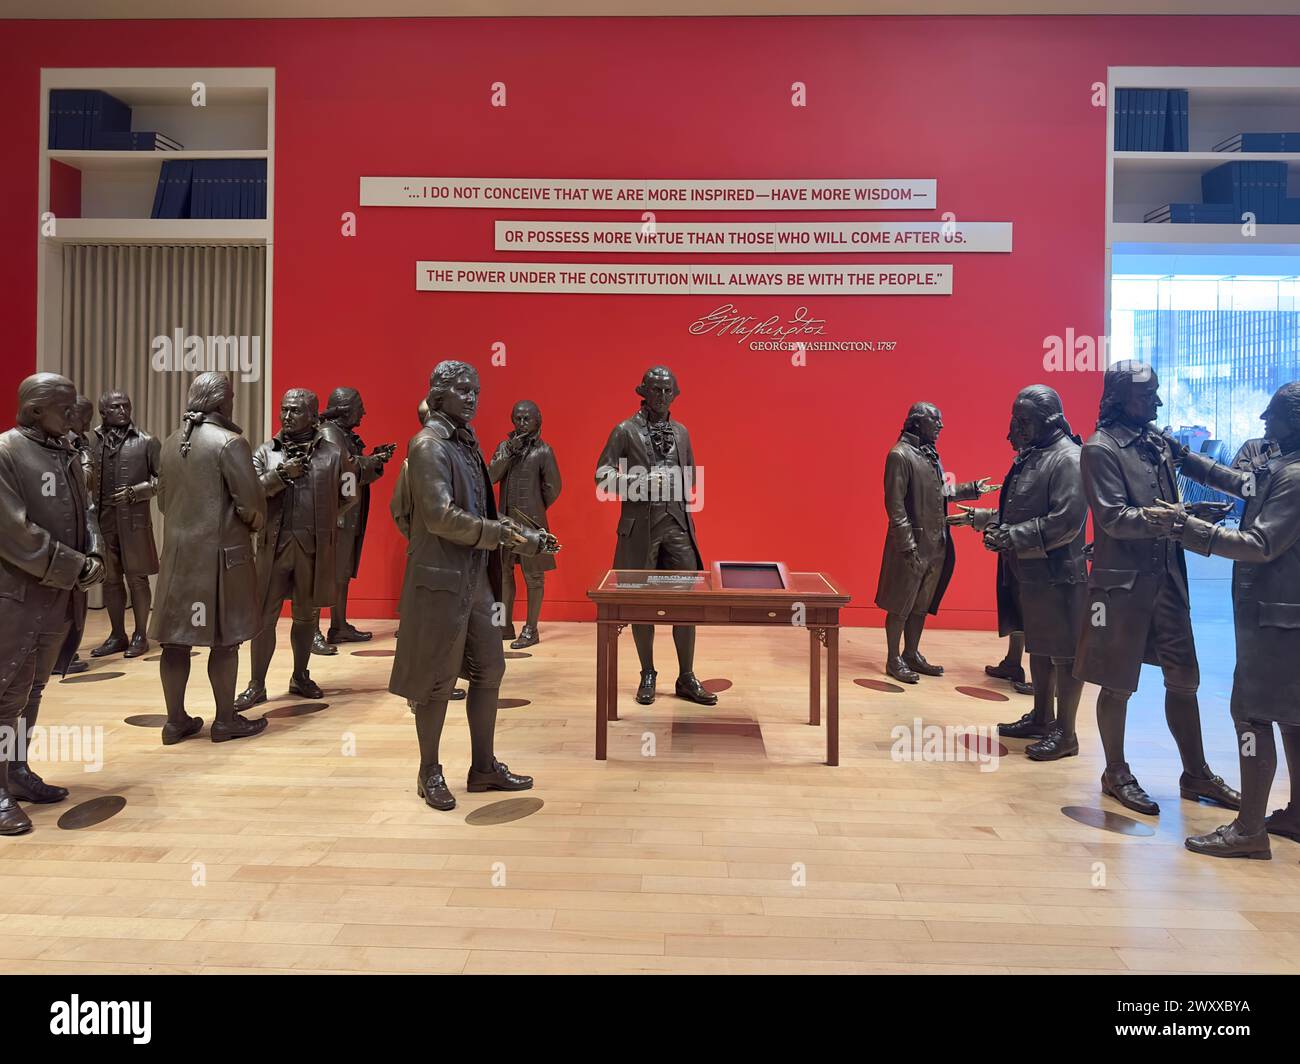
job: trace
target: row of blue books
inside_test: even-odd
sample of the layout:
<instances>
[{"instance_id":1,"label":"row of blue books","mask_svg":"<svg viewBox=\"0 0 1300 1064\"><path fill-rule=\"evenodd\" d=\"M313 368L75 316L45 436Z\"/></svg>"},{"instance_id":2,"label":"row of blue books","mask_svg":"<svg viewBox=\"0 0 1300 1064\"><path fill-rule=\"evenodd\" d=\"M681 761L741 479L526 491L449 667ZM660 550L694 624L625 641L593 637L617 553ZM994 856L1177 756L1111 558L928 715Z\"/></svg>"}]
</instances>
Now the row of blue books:
<instances>
[{"instance_id":1,"label":"row of blue books","mask_svg":"<svg viewBox=\"0 0 1300 1064\"><path fill-rule=\"evenodd\" d=\"M1216 152L1245 152L1276 153L1289 152L1300 153L1300 132L1251 132L1237 134L1215 145L1212 150Z\"/></svg>"},{"instance_id":2,"label":"row of blue books","mask_svg":"<svg viewBox=\"0 0 1300 1064\"><path fill-rule=\"evenodd\" d=\"M181 144L165 134L153 131L131 131L131 107L103 90L51 89L47 145L50 150L181 150Z\"/></svg>"},{"instance_id":3,"label":"row of blue books","mask_svg":"<svg viewBox=\"0 0 1300 1064\"><path fill-rule=\"evenodd\" d=\"M265 218L267 206L267 167L265 159L201 159L162 162L151 217L157 219L194 218L239 219Z\"/></svg>"},{"instance_id":4,"label":"row of blue books","mask_svg":"<svg viewBox=\"0 0 1300 1064\"><path fill-rule=\"evenodd\" d=\"M1202 174L1202 200L1207 203L1230 204L1239 220L1246 211L1254 214L1256 222L1262 224L1283 224L1284 202L1287 198L1288 168L1285 162L1229 162Z\"/></svg>"},{"instance_id":5,"label":"row of blue books","mask_svg":"<svg viewBox=\"0 0 1300 1064\"><path fill-rule=\"evenodd\" d=\"M1248 211L1258 224L1300 224L1300 199L1287 197L1288 169L1286 162L1227 162L1203 174L1201 179L1203 203L1169 203L1146 213L1143 219L1147 222L1193 224L1240 224Z\"/></svg>"},{"instance_id":6,"label":"row of blue books","mask_svg":"<svg viewBox=\"0 0 1300 1064\"><path fill-rule=\"evenodd\" d=\"M1115 151L1189 151L1189 95L1186 89L1115 89L1114 146Z\"/></svg>"}]
</instances>

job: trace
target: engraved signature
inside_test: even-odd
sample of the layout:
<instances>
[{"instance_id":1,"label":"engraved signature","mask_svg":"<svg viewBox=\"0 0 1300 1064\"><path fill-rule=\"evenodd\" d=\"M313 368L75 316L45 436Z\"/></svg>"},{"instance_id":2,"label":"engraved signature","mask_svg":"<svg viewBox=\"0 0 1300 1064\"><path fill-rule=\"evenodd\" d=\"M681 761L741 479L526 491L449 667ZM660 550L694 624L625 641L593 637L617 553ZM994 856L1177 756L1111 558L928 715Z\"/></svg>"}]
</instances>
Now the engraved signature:
<instances>
[{"instance_id":1,"label":"engraved signature","mask_svg":"<svg viewBox=\"0 0 1300 1064\"><path fill-rule=\"evenodd\" d=\"M737 343L760 336L781 339L797 336L819 336L825 333L825 320L811 317L806 307L798 307L791 318L783 321L780 315L772 315L764 319L740 313L736 305L728 303L720 306L692 323L687 331L696 336L713 334L719 336L735 336Z\"/></svg>"}]
</instances>

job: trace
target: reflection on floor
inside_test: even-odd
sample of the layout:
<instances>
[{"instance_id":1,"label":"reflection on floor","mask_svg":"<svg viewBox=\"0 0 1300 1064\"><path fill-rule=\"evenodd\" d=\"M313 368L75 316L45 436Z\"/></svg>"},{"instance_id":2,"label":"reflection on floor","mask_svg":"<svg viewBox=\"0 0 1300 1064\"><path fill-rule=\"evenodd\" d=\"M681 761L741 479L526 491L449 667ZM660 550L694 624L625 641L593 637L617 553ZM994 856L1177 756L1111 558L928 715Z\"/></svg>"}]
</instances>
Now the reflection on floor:
<instances>
[{"instance_id":1,"label":"reflection on floor","mask_svg":"<svg viewBox=\"0 0 1300 1064\"><path fill-rule=\"evenodd\" d=\"M634 705L635 659L625 632L620 716L610 729L610 760L593 761L594 627L546 623L530 658L509 661L502 696L528 702L499 715L498 754L514 770L538 777L527 796L465 793L468 741L460 702L450 706L442 759L459 807L449 814L430 810L415 796L416 749L407 705L386 693L390 658L347 654L311 660L328 709L286 716L289 665L281 652L270 674L270 728L258 739L214 745L204 737L164 749L156 732L124 721L162 710L156 662L97 660L91 670L126 675L90 685L51 684L41 724L74 727L86 763L102 738L102 769L87 773L54 743L32 761L49 780L72 788L69 803L29 807L36 831L0 841L0 959L14 971L690 971L711 972L1300 971L1300 845L1275 839L1273 862L1216 861L1186 853L1181 840L1227 820L1220 810L1179 800L1177 756L1163 721L1158 674L1146 674L1129 723L1130 762L1163 811L1148 837L1105 830L1123 810L1097 792L1102 765L1089 688L1081 715L1082 756L1054 764L1031 764L1012 739L999 759L991 728L1027 709L1029 699L982 675L1003 649L993 634L933 631L924 651L948 673L894 693L855 684L853 678L882 678L882 632L857 628L843 633L841 767L824 767L824 734L807 724L806 638L757 628L699 630L699 675L733 681L711 709L664 694L650 707ZM1193 562L1203 672L1203 717L1211 765L1238 780L1227 702L1232 664L1226 569ZM111 794L128 800L112 819L72 832L56 825L69 806ZM203 661L194 662L191 710L211 720ZM956 693L958 685L1004 690L1010 702L985 702ZM394 621L373 621L376 650L392 650ZM96 614L86 644L103 638L102 614Z\"/></svg>"}]
</instances>

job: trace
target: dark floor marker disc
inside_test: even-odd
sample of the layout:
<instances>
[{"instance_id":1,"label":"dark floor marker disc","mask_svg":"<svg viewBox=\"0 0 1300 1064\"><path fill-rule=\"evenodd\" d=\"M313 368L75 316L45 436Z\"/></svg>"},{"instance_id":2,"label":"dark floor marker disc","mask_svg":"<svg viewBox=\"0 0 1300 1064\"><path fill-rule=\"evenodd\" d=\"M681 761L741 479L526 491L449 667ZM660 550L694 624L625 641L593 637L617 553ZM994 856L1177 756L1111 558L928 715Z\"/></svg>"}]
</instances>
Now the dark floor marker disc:
<instances>
[{"instance_id":1,"label":"dark floor marker disc","mask_svg":"<svg viewBox=\"0 0 1300 1064\"><path fill-rule=\"evenodd\" d=\"M146 728L160 728L167 723L168 717L164 714L141 714L128 717L124 719L124 723L137 727Z\"/></svg>"},{"instance_id":2,"label":"dark floor marker disc","mask_svg":"<svg viewBox=\"0 0 1300 1064\"><path fill-rule=\"evenodd\" d=\"M876 691L896 693L901 693L904 689L900 686L896 684L884 681L867 678L856 678L854 683L868 689Z\"/></svg>"},{"instance_id":3,"label":"dark floor marker disc","mask_svg":"<svg viewBox=\"0 0 1300 1064\"><path fill-rule=\"evenodd\" d=\"M1073 820L1084 825L1129 836L1147 837L1155 834L1155 830L1151 827L1126 816L1095 807L1075 806L1067 806L1060 809L1063 814Z\"/></svg>"},{"instance_id":4,"label":"dark floor marker disc","mask_svg":"<svg viewBox=\"0 0 1300 1064\"><path fill-rule=\"evenodd\" d=\"M543 799L530 798L515 798L494 802L473 811L465 817L465 823L475 826L496 825L518 820L531 815L540 810L544 804Z\"/></svg>"},{"instance_id":5,"label":"dark floor marker disc","mask_svg":"<svg viewBox=\"0 0 1300 1064\"><path fill-rule=\"evenodd\" d=\"M306 702L280 706L265 712L263 716L269 718L280 718L293 717L315 713L328 708L329 702Z\"/></svg>"},{"instance_id":6,"label":"dark floor marker disc","mask_svg":"<svg viewBox=\"0 0 1300 1064\"><path fill-rule=\"evenodd\" d=\"M732 681L724 678L715 678L702 681L702 686L705 690L715 694L727 690L732 687Z\"/></svg>"},{"instance_id":7,"label":"dark floor marker disc","mask_svg":"<svg viewBox=\"0 0 1300 1064\"><path fill-rule=\"evenodd\" d=\"M522 659L529 658L533 655L525 651L507 650L503 653L506 659Z\"/></svg>"},{"instance_id":8,"label":"dark floor marker disc","mask_svg":"<svg viewBox=\"0 0 1300 1064\"><path fill-rule=\"evenodd\" d=\"M93 682L121 677L126 674L123 672L92 672L94 671L65 677L60 683L82 683Z\"/></svg>"},{"instance_id":9,"label":"dark floor marker disc","mask_svg":"<svg viewBox=\"0 0 1300 1064\"><path fill-rule=\"evenodd\" d=\"M974 698L991 701L1009 701L1007 696L995 691L980 687L974 686L957 686L956 690L960 693Z\"/></svg>"},{"instance_id":10,"label":"dark floor marker disc","mask_svg":"<svg viewBox=\"0 0 1300 1064\"><path fill-rule=\"evenodd\" d=\"M353 656L370 657L390 657L395 655L395 650L391 649L368 649L351 652Z\"/></svg>"},{"instance_id":11,"label":"dark floor marker disc","mask_svg":"<svg viewBox=\"0 0 1300 1064\"><path fill-rule=\"evenodd\" d=\"M115 795L108 795L94 798L75 806L64 813L57 822L59 829L74 830L92 827L109 819L118 814L127 804L126 798Z\"/></svg>"},{"instance_id":12,"label":"dark floor marker disc","mask_svg":"<svg viewBox=\"0 0 1300 1064\"><path fill-rule=\"evenodd\" d=\"M498 707L502 709L522 708L531 704L531 700L519 698L498 698Z\"/></svg>"},{"instance_id":13,"label":"dark floor marker disc","mask_svg":"<svg viewBox=\"0 0 1300 1064\"><path fill-rule=\"evenodd\" d=\"M963 731L960 735L960 740L965 748L980 757L1006 757L1009 750L1002 744L984 735L973 735Z\"/></svg>"}]
</instances>

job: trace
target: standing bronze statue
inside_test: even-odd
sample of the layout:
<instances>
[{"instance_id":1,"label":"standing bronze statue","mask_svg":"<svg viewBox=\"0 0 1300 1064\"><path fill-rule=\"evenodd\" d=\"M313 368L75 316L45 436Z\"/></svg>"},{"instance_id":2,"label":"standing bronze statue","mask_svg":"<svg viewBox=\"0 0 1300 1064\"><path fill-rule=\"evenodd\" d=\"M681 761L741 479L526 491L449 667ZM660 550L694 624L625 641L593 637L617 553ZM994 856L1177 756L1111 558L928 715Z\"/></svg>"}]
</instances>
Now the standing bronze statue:
<instances>
[{"instance_id":1,"label":"standing bronze statue","mask_svg":"<svg viewBox=\"0 0 1300 1064\"><path fill-rule=\"evenodd\" d=\"M71 381L54 373L39 373L28 377L19 385L17 426L0 435L0 750L0 836L30 832L32 823L18 802L53 803L68 797L67 789L46 784L27 764L27 739L37 722L42 693L53 671L66 669L78 645L85 616L85 590L103 579L105 570L98 531L77 453L66 441L77 393Z\"/></svg>"},{"instance_id":2,"label":"standing bronze statue","mask_svg":"<svg viewBox=\"0 0 1300 1064\"><path fill-rule=\"evenodd\" d=\"M413 503L408 484L408 460L404 459L398 473L390 503L390 512L402 536L409 541L411 537L411 523L413 515ZM422 398L417 408L417 417L419 425L424 428L429 422L429 410L427 400ZM450 700L462 700L467 697L467 689L458 687L451 692ZM415 704L411 701L410 706L414 714Z\"/></svg>"},{"instance_id":3,"label":"standing bronze statue","mask_svg":"<svg viewBox=\"0 0 1300 1064\"><path fill-rule=\"evenodd\" d=\"M410 540L400 606L401 626L388 690L407 699L414 709L420 753L417 793L433 808L449 811L456 803L443 775L439 747L449 698L458 675L470 680L466 707L473 759L466 779L469 792L526 790L534 785L531 777L515 774L496 758L494 745L499 689L506 665L497 622L501 596L501 547L527 554L558 551L560 545L547 533L498 517L487 467L470 424L477 410L480 385L477 370L462 361L443 361L434 368L430 378L428 423L409 443L405 480L411 503Z\"/></svg>"},{"instance_id":4,"label":"standing bronze statue","mask_svg":"<svg viewBox=\"0 0 1300 1064\"><path fill-rule=\"evenodd\" d=\"M201 731L203 719L186 713L185 696L191 666L190 647L209 647L207 672L217 712L209 736L214 743L257 735L268 726L266 718L246 719L235 711L239 644L257 635L262 619L251 537L265 522L265 499L253 465L251 448L233 418L234 387L223 372L199 373L190 387L181 426L162 443L158 503L165 520L157 605L150 622L150 636L162 645L160 675L168 718L162 729L162 744L172 745Z\"/></svg>"},{"instance_id":5,"label":"standing bronze statue","mask_svg":"<svg viewBox=\"0 0 1300 1064\"><path fill-rule=\"evenodd\" d=\"M158 490L159 440L134 424L131 398L119 390L108 390L99 399L100 426L91 436L90 453L95 506L105 548L106 577L102 596L111 627L109 637L90 653L94 658L124 651L124 657L138 657L150 649L146 638L151 598L149 576L159 572L159 560L153 533L150 501ZM124 625L128 588L135 628L128 642Z\"/></svg>"},{"instance_id":6,"label":"standing bronze statue","mask_svg":"<svg viewBox=\"0 0 1300 1064\"><path fill-rule=\"evenodd\" d=\"M381 476L395 449L395 444L378 445L366 456L364 443L356 431L366 412L359 392L355 388L339 387L331 393L327 409L321 413L320 428L325 437L353 459L359 483L359 502L340 514L338 537L335 552L337 588L327 636L322 637L319 625L319 609L313 639L312 653L330 655L337 653L337 643L369 641L372 637L372 632L358 630L346 620L349 583L358 573L370 504L371 484Z\"/></svg>"},{"instance_id":7,"label":"standing bronze statue","mask_svg":"<svg viewBox=\"0 0 1300 1064\"><path fill-rule=\"evenodd\" d=\"M1087 566L1084 554L1088 508L1080 471L1080 441L1066 421L1058 392L1042 384L1024 388L1014 400L1009 438L1019 451L1004 481L997 510L977 510L963 506L964 517L951 520L983 527L985 547L998 553L997 599L1000 635L1023 632L1033 682L1034 708L1014 723L999 725L999 733L1006 737L1039 739L1025 750L1030 760L1049 761L1079 754L1075 723L1083 684L1072 675L1078 635L1085 618Z\"/></svg>"},{"instance_id":8,"label":"standing bronze statue","mask_svg":"<svg viewBox=\"0 0 1300 1064\"><path fill-rule=\"evenodd\" d=\"M499 512L534 528L548 529L547 511L560 495L562 484L557 462L550 445L540 438L542 415L536 403L525 399L515 404L512 413L513 430L499 445L489 465L491 481L500 484ZM503 548L503 598L505 621L501 639L510 639L512 649L522 649L539 643L538 624L543 601L545 573L557 567L553 554L521 555ZM516 640L513 619L516 584L514 571L517 564L522 569L527 593L527 618L521 634Z\"/></svg>"},{"instance_id":9,"label":"standing bronze statue","mask_svg":"<svg viewBox=\"0 0 1300 1064\"><path fill-rule=\"evenodd\" d=\"M885 506L889 521L875 602L886 614L886 673L904 683L916 684L920 674L940 676L944 668L926 661L918 646L928 614L937 613L955 564L955 551L947 523L948 502L974 500L1000 486L990 485L987 477L949 487L935 446L943 426L942 414L934 404L919 401L910 408L899 439L886 458L884 481Z\"/></svg>"},{"instance_id":10,"label":"standing bronze statue","mask_svg":"<svg viewBox=\"0 0 1300 1064\"><path fill-rule=\"evenodd\" d=\"M294 664L288 691L316 700L324 693L311 678L308 665L320 607L335 601L336 559L339 514L359 500L359 478L352 457L330 441L320 427L317 395L309 390L295 387L285 392L280 407L281 431L257 449L252 460L267 500L266 522L258 534L256 567L262 611L261 629L251 644L252 679L235 703L244 710L267 700L266 677L276 644L276 624L285 600L292 600L290 640Z\"/></svg>"},{"instance_id":11,"label":"standing bronze statue","mask_svg":"<svg viewBox=\"0 0 1300 1064\"><path fill-rule=\"evenodd\" d=\"M1215 857L1271 858L1270 833L1300 842L1300 381L1278 388L1263 414L1265 437L1244 469L1224 466L1179 448L1180 471L1201 483L1246 500L1240 529L1232 530L1195 515L1187 506L1157 502L1160 512L1153 520L1195 553L1233 559L1233 598L1237 657L1230 708L1238 736L1242 785L1237 819L1208 833L1185 839L1188 850ZM1273 726L1279 725L1290 779L1290 803L1286 808L1265 816L1278 761Z\"/></svg>"},{"instance_id":12,"label":"standing bronze statue","mask_svg":"<svg viewBox=\"0 0 1300 1064\"><path fill-rule=\"evenodd\" d=\"M1095 545L1088 585L1090 605L1077 648L1075 676L1103 688L1097 699L1097 719L1107 763L1101 782L1102 791L1135 812L1154 816L1160 809L1137 782L1124 756L1124 737L1128 700L1137 687L1143 662L1160 666L1164 674L1166 720L1183 764L1179 793L1187 800L1203 798L1236 810L1241 796L1210 770L1205 760L1198 703L1199 671L1191 620L1186 565L1182 544L1161 534L1168 529L1156 513L1156 500L1178 502L1175 458L1170 441L1151 424L1161 406L1156 372L1147 364L1122 360L1106 370L1096 432L1082 447L1081 469L1094 527ZM1201 473L1196 465L1184 462L1183 472L1195 480Z\"/></svg>"},{"instance_id":13,"label":"standing bronze statue","mask_svg":"<svg viewBox=\"0 0 1300 1064\"><path fill-rule=\"evenodd\" d=\"M648 368L636 390L642 401L639 411L614 427L598 460L596 481L604 494L622 501L613 568L626 570L674 570L697 571L704 569L689 502L701 484L687 428L671 417L670 406L681 392L675 375L665 366ZM716 705L717 695L706 690L693 672L696 631L694 626L674 625L673 635L678 661L676 696L703 705ZM644 705L655 701L657 676L653 660L654 625L633 624L632 631L642 671L635 701Z\"/></svg>"},{"instance_id":14,"label":"standing bronze statue","mask_svg":"<svg viewBox=\"0 0 1300 1064\"><path fill-rule=\"evenodd\" d=\"M93 469L90 450L91 446L90 429L95 410L94 403L86 396L78 393L70 422L70 429L67 437L70 445L77 451L80 466L86 486L88 498L93 511L96 491L93 482ZM88 670L90 664L77 653L74 653L73 657L64 670L64 675L78 674Z\"/></svg>"}]
</instances>

